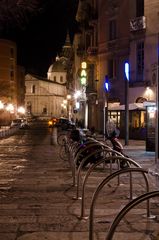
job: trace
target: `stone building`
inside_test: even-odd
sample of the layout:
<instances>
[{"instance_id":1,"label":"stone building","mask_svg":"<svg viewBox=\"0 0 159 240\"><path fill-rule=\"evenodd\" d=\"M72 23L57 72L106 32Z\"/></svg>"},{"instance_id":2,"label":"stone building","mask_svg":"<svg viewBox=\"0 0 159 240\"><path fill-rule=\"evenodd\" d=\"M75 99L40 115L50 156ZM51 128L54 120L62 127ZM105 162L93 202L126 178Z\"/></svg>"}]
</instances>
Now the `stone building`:
<instances>
[{"instance_id":1,"label":"stone building","mask_svg":"<svg viewBox=\"0 0 159 240\"><path fill-rule=\"evenodd\" d=\"M0 95L2 101L6 104L11 103L16 106L17 104L17 48L15 43L11 41L4 39L0 39L0 82L1 86Z\"/></svg>"},{"instance_id":2,"label":"stone building","mask_svg":"<svg viewBox=\"0 0 159 240\"><path fill-rule=\"evenodd\" d=\"M42 119L48 119L54 116L59 117L64 114L68 114L64 112L61 106L61 105L66 97L67 92L66 91L66 74L67 74L64 66L60 59L56 59L56 62L49 67L47 75L47 78L43 78L29 74L28 73L25 77L25 106L27 114L27 115L36 116Z\"/></svg>"},{"instance_id":3,"label":"stone building","mask_svg":"<svg viewBox=\"0 0 159 240\"><path fill-rule=\"evenodd\" d=\"M0 100L3 105L3 109L1 109L1 114L0 116L1 124L9 124L10 120L14 118L18 117L18 107L24 107L25 89L24 87L25 83L25 69L22 67L17 65L17 47L15 42L5 39L0 39L0 86L1 84L0 91Z\"/></svg>"},{"instance_id":4,"label":"stone building","mask_svg":"<svg viewBox=\"0 0 159 240\"><path fill-rule=\"evenodd\" d=\"M89 0L85 1L79 1L79 7L77 15L77 19L80 23L80 28L81 32L77 35L77 49L78 63L76 69L80 68L80 63L84 58L90 67L88 69L87 95L88 109L88 125L95 124L96 129L103 132L105 119L104 116L105 112L108 112L109 117L113 118L116 123L124 133L125 129L125 120L126 116L125 107L128 101L129 113L129 125L130 129L141 129L145 126L146 118L144 102L151 101L156 101L156 86L158 55L158 15L159 1L137 0ZM126 82L125 65L128 62L129 83ZM106 76L108 77L109 91L106 93L104 86Z\"/></svg>"}]
</instances>

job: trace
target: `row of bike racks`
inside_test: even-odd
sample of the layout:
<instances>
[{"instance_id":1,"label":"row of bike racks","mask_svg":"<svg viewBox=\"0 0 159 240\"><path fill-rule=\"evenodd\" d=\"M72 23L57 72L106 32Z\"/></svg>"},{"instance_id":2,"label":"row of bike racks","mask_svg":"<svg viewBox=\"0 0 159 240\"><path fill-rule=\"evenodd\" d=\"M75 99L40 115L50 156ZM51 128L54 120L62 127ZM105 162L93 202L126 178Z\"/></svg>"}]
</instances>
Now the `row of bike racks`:
<instances>
[{"instance_id":1,"label":"row of bike racks","mask_svg":"<svg viewBox=\"0 0 159 240\"><path fill-rule=\"evenodd\" d=\"M147 218L156 218L150 214L150 198L155 197L159 197L159 191L150 192L150 189L147 175L149 174L149 171L144 169L136 162L132 159L124 156L120 153L114 150L110 147L101 142L91 138L89 138L83 148L83 145L76 142L72 142L66 138L66 143L68 147L69 151L69 162L72 170L73 186L76 187L76 195L72 198L76 200L81 199L81 209L79 219L89 219L89 240L93 240L94 224L94 215L95 205L99 194L105 185L107 185L113 179L117 177L117 185L120 185L120 176L127 173L129 174L130 190L130 194L129 198L130 202L122 209L116 217L111 225L106 237L106 240L111 240L114 234L116 228L120 221L125 215L129 211L138 204L143 201L147 201L146 209L147 211ZM91 203L89 216L86 216L85 211L85 202L86 188L87 182L91 174L98 166L103 164L103 169L104 166L109 164L109 170L110 174L104 178L101 182L97 187L94 192ZM145 182L145 188L146 193L134 199L133 198L133 179L132 175L134 172L138 173L142 175ZM82 185L82 192L80 197L79 191L81 173L83 169L84 164L86 163L88 159L94 156L96 154L100 154L101 158L100 160L93 164L91 164L83 178ZM79 157L87 150L93 147L97 147L98 145L102 149L95 150L88 155L84 156L77 169L77 162ZM130 166L124 169L120 169L120 162L124 161ZM117 169L114 173L112 165L117 164Z\"/></svg>"}]
</instances>

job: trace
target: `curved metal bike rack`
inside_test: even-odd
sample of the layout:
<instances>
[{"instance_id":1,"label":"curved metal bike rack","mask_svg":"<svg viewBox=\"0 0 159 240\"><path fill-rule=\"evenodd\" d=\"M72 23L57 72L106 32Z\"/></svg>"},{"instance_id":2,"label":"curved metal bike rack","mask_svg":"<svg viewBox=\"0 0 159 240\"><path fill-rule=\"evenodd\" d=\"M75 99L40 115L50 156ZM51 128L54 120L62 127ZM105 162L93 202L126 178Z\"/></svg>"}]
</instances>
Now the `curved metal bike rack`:
<instances>
[{"instance_id":1,"label":"curved metal bike rack","mask_svg":"<svg viewBox=\"0 0 159 240\"><path fill-rule=\"evenodd\" d=\"M82 147L84 146L78 142L70 141L67 137L67 135L65 139L66 141L65 145L66 144L68 145L69 153L69 158L68 160L71 168L73 181L72 185L75 186L76 186L76 160L78 156L79 158L79 154L80 154L87 149ZM89 136L87 140L84 144L85 146L93 144L100 144L104 147L106 147L106 145L109 149L110 147L93 138L90 137Z\"/></svg>"},{"instance_id":2,"label":"curved metal bike rack","mask_svg":"<svg viewBox=\"0 0 159 240\"><path fill-rule=\"evenodd\" d=\"M68 143L69 153L69 159L68 160L71 168L72 174L72 179L73 183L72 181L72 186L75 186L76 185L75 178L76 170L74 165L75 163L74 162L74 158L73 153L74 149L77 145L79 143L75 142L68 141L67 145Z\"/></svg>"},{"instance_id":3,"label":"curved metal bike rack","mask_svg":"<svg viewBox=\"0 0 159 240\"><path fill-rule=\"evenodd\" d=\"M117 176L121 174L127 173L130 172L140 172L142 173L145 180L147 192L149 192L149 185L148 180L145 174L149 172L148 171L144 169L140 168L128 168L126 169L120 170L113 173L104 179L98 186L95 192L94 192L92 200L90 209L89 224L89 240L93 240L94 220L94 211L95 203L97 199L99 193L106 184L111 180ZM149 202L148 200L147 202L147 213L148 217L150 215ZM111 239L110 237L109 239Z\"/></svg>"},{"instance_id":4,"label":"curved metal bike rack","mask_svg":"<svg viewBox=\"0 0 159 240\"><path fill-rule=\"evenodd\" d=\"M103 163L106 160L104 159L101 160L95 164L90 167L87 172L84 178L82 186L82 194L81 209L81 213L80 218L84 218L82 219L89 218L85 216L85 211L84 207L85 203L85 191L86 185L88 178L93 170L99 165ZM127 162L134 165L136 167L142 168L141 167L141 166L133 160L129 158L118 156L111 156L113 157L108 157L107 160L110 161L116 160L121 161L125 160ZM132 178L130 174L130 199L132 199Z\"/></svg>"},{"instance_id":5,"label":"curved metal bike rack","mask_svg":"<svg viewBox=\"0 0 159 240\"><path fill-rule=\"evenodd\" d=\"M120 222L123 217L134 207L144 201L154 197L159 197L159 191L151 191L153 192L149 192L142 195L133 200L126 205L118 214L115 218L112 224L106 237L106 240L112 240L113 236L117 226Z\"/></svg>"},{"instance_id":6,"label":"curved metal bike rack","mask_svg":"<svg viewBox=\"0 0 159 240\"><path fill-rule=\"evenodd\" d=\"M86 142L79 145L74 154L74 157L76 157L79 153L80 150L83 149L83 145L87 146L88 145L95 143L100 143L100 142L94 139L88 139Z\"/></svg>"},{"instance_id":7,"label":"curved metal bike rack","mask_svg":"<svg viewBox=\"0 0 159 240\"><path fill-rule=\"evenodd\" d=\"M110 149L106 147L103 149L97 150L94 152L90 154L84 158L82 160L78 168L77 173L77 186L76 197L73 198L76 199L81 199L81 197L79 197L79 189L80 179L80 175L82 168L84 164L87 160L89 158L94 156L94 154L99 153L104 153L102 152L109 153L113 153L118 155L119 156L123 157L124 156L120 153L114 150ZM110 174L112 171L112 162L110 159L111 164L110 165ZM89 145L88 148L94 146L98 146L97 144L95 145ZM106 161L107 158L103 159ZM99 146L101 146L100 144Z\"/></svg>"},{"instance_id":8,"label":"curved metal bike rack","mask_svg":"<svg viewBox=\"0 0 159 240\"><path fill-rule=\"evenodd\" d=\"M66 144L68 145L69 153L69 158L68 160L71 168L73 181L73 186L76 186L76 164L74 158L75 160L75 155L77 152L77 148L79 152L80 151L83 151L82 145L79 146L79 142L69 141L67 138ZM89 144L95 141L89 141L91 142L87 142L87 144ZM76 153L75 151L76 149Z\"/></svg>"},{"instance_id":9,"label":"curved metal bike rack","mask_svg":"<svg viewBox=\"0 0 159 240\"><path fill-rule=\"evenodd\" d=\"M88 144L87 145L85 148L81 147L74 159L74 174L75 172L74 177L74 181L76 185L76 170L77 162L78 158L80 155L81 154L85 151L92 147L97 146L101 146L100 142L92 142ZM83 161L84 160L82 160L78 168L78 170L80 166ZM94 153L90 153L93 155L94 155ZM87 158L90 156L86 156ZM106 149L106 146L105 147Z\"/></svg>"}]
</instances>

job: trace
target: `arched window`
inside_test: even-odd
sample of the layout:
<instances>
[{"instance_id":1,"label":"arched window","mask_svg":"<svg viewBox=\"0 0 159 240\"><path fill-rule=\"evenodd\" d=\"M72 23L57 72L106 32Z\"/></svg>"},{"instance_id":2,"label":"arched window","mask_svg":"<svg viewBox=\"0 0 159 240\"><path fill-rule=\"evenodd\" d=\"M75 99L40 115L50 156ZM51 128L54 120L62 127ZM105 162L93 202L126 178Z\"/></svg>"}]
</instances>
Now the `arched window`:
<instances>
[{"instance_id":1,"label":"arched window","mask_svg":"<svg viewBox=\"0 0 159 240\"><path fill-rule=\"evenodd\" d=\"M54 76L53 79L54 82L56 82L56 76Z\"/></svg>"},{"instance_id":2,"label":"arched window","mask_svg":"<svg viewBox=\"0 0 159 240\"><path fill-rule=\"evenodd\" d=\"M45 106L43 109L43 114L47 114L47 108Z\"/></svg>"}]
</instances>

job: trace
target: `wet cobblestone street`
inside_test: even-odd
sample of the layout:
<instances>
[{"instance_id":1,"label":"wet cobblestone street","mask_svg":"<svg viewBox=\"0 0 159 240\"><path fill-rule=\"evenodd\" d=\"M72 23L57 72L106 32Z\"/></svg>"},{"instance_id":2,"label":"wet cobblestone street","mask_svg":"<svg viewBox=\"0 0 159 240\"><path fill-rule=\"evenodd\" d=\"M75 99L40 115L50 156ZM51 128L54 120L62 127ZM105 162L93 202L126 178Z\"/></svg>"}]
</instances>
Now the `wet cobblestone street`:
<instances>
[{"instance_id":1,"label":"wet cobblestone street","mask_svg":"<svg viewBox=\"0 0 159 240\"><path fill-rule=\"evenodd\" d=\"M19 132L15 135L0 141L0 150L1 148L0 159L0 240L72 240L89 239L89 220L80 220L81 200L72 200L76 193L76 189L72 184L72 176L69 163L60 159L59 154L60 149L58 145L55 146L50 144L50 137L49 133L46 129L42 130L36 129L35 131ZM94 236L96 240L105 239L106 233L114 217L125 204L128 203L129 192L128 177L124 176L121 180L121 186L117 187L116 182L112 181L109 186L101 194L97 203L94 228L95 235ZM158 217L154 220L149 220L144 216L146 212L144 203L138 209L134 210L121 222L113 239L127 239L131 240L144 239L158 239L157 237L159 226L159 207L155 199L152 203L152 212ZM147 168L154 165L154 153L145 153L143 144L125 147L125 151L142 165ZM92 174L88 183L86 194L86 202L85 211L88 216L92 195L97 185L107 173L102 169ZM134 185L134 192L135 196L145 192L143 179L141 177L135 178ZM152 182L151 188L156 189L156 187ZM145 227L147 232L145 234Z\"/></svg>"}]
</instances>

